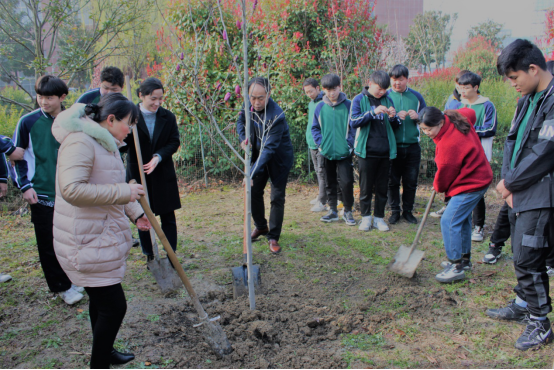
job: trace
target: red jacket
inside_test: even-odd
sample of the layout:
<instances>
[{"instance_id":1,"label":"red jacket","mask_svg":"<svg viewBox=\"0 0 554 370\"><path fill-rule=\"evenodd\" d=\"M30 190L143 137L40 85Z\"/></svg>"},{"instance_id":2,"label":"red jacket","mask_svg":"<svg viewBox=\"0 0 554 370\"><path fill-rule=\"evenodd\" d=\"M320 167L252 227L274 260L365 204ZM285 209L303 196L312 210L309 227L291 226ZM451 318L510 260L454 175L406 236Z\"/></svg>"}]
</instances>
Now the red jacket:
<instances>
[{"instance_id":1,"label":"red jacket","mask_svg":"<svg viewBox=\"0 0 554 370\"><path fill-rule=\"evenodd\" d=\"M467 193L479 191L491 184L493 177L492 169L487 159L479 138L473 127L476 121L475 111L468 108L463 108L458 110L459 113L466 117L472 126L470 132L466 134L461 133L449 119L445 115L445 122L439 133L433 140L436 144L435 157L435 161L437 165L437 170L434 181L434 188L439 193L445 193L445 197L451 197L463 193Z\"/></svg>"}]
</instances>

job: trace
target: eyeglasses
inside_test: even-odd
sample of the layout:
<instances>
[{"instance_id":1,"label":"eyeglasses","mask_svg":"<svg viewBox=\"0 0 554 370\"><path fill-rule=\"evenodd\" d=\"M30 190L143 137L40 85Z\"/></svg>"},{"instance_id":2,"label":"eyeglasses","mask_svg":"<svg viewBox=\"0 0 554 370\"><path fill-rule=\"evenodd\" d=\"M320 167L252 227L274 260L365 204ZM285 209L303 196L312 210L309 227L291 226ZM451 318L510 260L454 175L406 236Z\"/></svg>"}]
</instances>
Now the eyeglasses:
<instances>
[{"instance_id":1,"label":"eyeglasses","mask_svg":"<svg viewBox=\"0 0 554 370\"><path fill-rule=\"evenodd\" d=\"M460 85L459 90L465 91L469 91L474 89L474 87L469 85L470 86L461 86Z\"/></svg>"}]
</instances>

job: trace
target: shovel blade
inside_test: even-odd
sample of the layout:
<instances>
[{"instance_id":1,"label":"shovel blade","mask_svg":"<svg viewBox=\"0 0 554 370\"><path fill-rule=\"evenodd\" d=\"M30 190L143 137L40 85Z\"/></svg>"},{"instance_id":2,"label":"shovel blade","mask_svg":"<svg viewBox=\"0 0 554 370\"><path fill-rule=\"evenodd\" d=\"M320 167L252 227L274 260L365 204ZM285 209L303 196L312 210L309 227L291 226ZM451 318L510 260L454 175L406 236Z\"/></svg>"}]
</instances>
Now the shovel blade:
<instances>
[{"instance_id":1,"label":"shovel blade","mask_svg":"<svg viewBox=\"0 0 554 370\"><path fill-rule=\"evenodd\" d=\"M154 260L147 263L148 268L153 275L157 283L163 294L170 293L181 288L183 284L177 273L171 264L168 258L161 258L158 260L154 259Z\"/></svg>"},{"instance_id":2,"label":"shovel blade","mask_svg":"<svg viewBox=\"0 0 554 370\"><path fill-rule=\"evenodd\" d=\"M248 269L246 265L242 265L244 266L236 267L231 269L233 280L233 295L234 299L243 296L248 295ZM261 280L260 265L253 265L252 270L254 283L255 293L258 294L261 284Z\"/></svg>"},{"instance_id":3,"label":"shovel blade","mask_svg":"<svg viewBox=\"0 0 554 370\"><path fill-rule=\"evenodd\" d=\"M388 269L399 274L409 278L412 278L418 266L424 255L424 252L419 250L414 250L410 254L410 247L404 246L406 245L401 245L396 255L393 263L389 265Z\"/></svg>"}]
</instances>

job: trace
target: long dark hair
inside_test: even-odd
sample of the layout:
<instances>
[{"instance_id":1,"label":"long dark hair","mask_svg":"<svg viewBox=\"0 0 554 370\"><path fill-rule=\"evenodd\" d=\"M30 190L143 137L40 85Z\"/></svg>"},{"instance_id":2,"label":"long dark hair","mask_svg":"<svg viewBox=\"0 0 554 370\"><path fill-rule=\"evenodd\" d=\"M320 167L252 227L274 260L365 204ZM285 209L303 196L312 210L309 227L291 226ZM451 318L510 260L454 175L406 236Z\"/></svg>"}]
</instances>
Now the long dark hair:
<instances>
[{"instance_id":1,"label":"long dark hair","mask_svg":"<svg viewBox=\"0 0 554 370\"><path fill-rule=\"evenodd\" d=\"M109 115L114 115L117 120L122 120L130 114L130 123L136 122L138 115L138 109L136 105L120 93L111 93L106 95L102 96L98 104L87 104L85 108L85 114L90 118L96 122L99 123L107 119Z\"/></svg>"},{"instance_id":2,"label":"long dark hair","mask_svg":"<svg viewBox=\"0 0 554 370\"><path fill-rule=\"evenodd\" d=\"M419 117L418 124L423 123L429 127L435 127L439 125L441 121L446 119L446 116L450 120L459 131L465 135L471 130L471 126L466 117L461 114L455 110L446 110L444 113L439 109L435 107L429 106L422 109L419 113Z\"/></svg>"}]
</instances>

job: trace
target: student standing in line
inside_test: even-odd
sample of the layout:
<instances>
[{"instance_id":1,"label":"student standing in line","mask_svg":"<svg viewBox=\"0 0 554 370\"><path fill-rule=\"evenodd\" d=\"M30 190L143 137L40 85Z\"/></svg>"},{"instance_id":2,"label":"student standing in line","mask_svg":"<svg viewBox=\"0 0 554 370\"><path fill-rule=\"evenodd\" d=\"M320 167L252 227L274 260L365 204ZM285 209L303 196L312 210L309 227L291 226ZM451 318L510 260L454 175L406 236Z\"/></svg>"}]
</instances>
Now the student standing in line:
<instances>
[{"instance_id":1,"label":"student standing in line","mask_svg":"<svg viewBox=\"0 0 554 370\"><path fill-rule=\"evenodd\" d=\"M546 262L554 247L554 154L554 77L548 70L543 53L537 46L526 40L518 39L503 49L497 61L497 68L500 76L506 76L514 88L523 95L518 102L512 125L504 146L504 157L502 171L502 179L496 187L511 208L508 215L511 227L511 238L517 284L515 288L516 298L505 307L487 310L487 315L493 318L518 322L527 326L515 344L516 348L522 350L532 349L551 342L554 338L550 321L547 316L552 310L549 279L546 267Z\"/></svg>"},{"instance_id":2,"label":"student standing in line","mask_svg":"<svg viewBox=\"0 0 554 370\"><path fill-rule=\"evenodd\" d=\"M476 117L475 130L479 137L489 163L492 158L492 153L493 139L496 133L497 125L497 114L494 104L487 98L480 94L479 89L482 80L480 76L471 72L462 75L458 81L460 88L462 99L462 107L472 108L476 113ZM472 234L472 241L482 242L484 238L484 233L483 228L485 223L486 209L485 200L484 198L479 201L473 213L473 222L474 230Z\"/></svg>"},{"instance_id":3,"label":"student standing in line","mask_svg":"<svg viewBox=\"0 0 554 370\"><path fill-rule=\"evenodd\" d=\"M107 67L102 70L100 77L101 82L100 87L90 90L86 92L78 98L77 103L90 104L97 104L100 100L101 97L110 93L121 93L123 89L125 80L124 76L122 72L119 68L115 67Z\"/></svg>"},{"instance_id":4,"label":"student standing in line","mask_svg":"<svg viewBox=\"0 0 554 370\"><path fill-rule=\"evenodd\" d=\"M420 129L435 142L435 161L438 166L433 185L437 193L444 193L450 200L441 219L441 231L448 260L440 265L445 269L435 277L440 283L448 283L465 279L465 271L471 270L471 213L491 183L493 176L491 167L488 162L478 136L473 128L476 120L475 112L471 109L463 108L459 110L448 110L443 113L436 107L427 107L420 112Z\"/></svg>"},{"instance_id":5,"label":"student standing in line","mask_svg":"<svg viewBox=\"0 0 554 370\"><path fill-rule=\"evenodd\" d=\"M139 111L137 129L146 180L146 186L151 208L154 214L160 216L161 226L173 250L176 251L178 238L175 210L181 208L179 192L174 164L172 156L178 149L180 145L180 138L175 116L171 111L161 107L165 91L163 85L158 78L148 78L142 82L136 93L142 102L138 104ZM125 140L128 149L127 162L127 181L133 179L141 183L140 171L138 167L137 152L132 132ZM147 262L154 259L151 237L149 232L139 230L140 243Z\"/></svg>"},{"instance_id":6,"label":"student standing in line","mask_svg":"<svg viewBox=\"0 0 554 370\"><path fill-rule=\"evenodd\" d=\"M324 159L321 155L314 141L311 131L315 109L318 103L322 101L324 94L320 89L319 82L313 78L309 78L304 81L303 86L304 92L311 100L308 106L308 116L306 132L306 140L309 148L314 169L315 169L317 177L319 190L318 197L312 202L314 207L310 208L312 212L322 212L326 210L327 199L325 177Z\"/></svg>"},{"instance_id":7,"label":"student standing in line","mask_svg":"<svg viewBox=\"0 0 554 370\"><path fill-rule=\"evenodd\" d=\"M445 106L445 110L454 109L458 109L462 106L461 99L462 101L460 86L458 82L459 82L460 77L469 72L471 72L467 70L460 70L462 71L458 72L455 78L455 87L452 94L448 97L447 102Z\"/></svg>"},{"instance_id":8,"label":"student standing in line","mask_svg":"<svg viewBox=\"0 0 554 370\"><path fill-rule=\"evenodd\" d=\"M53 238L53 224L55 197L55 179L59 145L52 134L52 125L57 115L65 109L62 104L68 93L67 84L57 77L46 74L37 80L35 87L40 108L21 117L17 125L14 136L15 146L25 149L24 159L15 162L14 169L14 180L18 188L22 191L24 200L30 205L31 213L31 221L34 225L35 232L40 261L50 291L59 295L67 304L71 305L81 300L83 288L73 285L60 265L54 251Z\"/></svg>"},{"instance_id":9,"label":"student standing in line","mask_svg":"<svg viewBox=\"0 0 554 370\"><path fill-rule=\"evenodd\" d=\"M354 147L354 151L358 157L360 184L360 205L362 217L359 228L362 231L369 231L372 226L383 232L390 230L384 219L390 168L390 161L396 158L397 152L396 141L394 132L401 124L392 101L387 95L387 90L390 85L390 76L384 71L376 71L370 77L367 87L353 99L350 115L350 125L352 130L356 130ZM375 189L375 201L372 221L371 203L374 187Z\"/></svg>"},{"instance_id":10,"label":"student standing in line","mask_svg":"<svg viewBox=\"0 0 554 370\"><path fill-rule=\"evenodd\" d=\"M339 220L337 205L338 199L338 192L336 188L340 188L343 196L344 210L342 217L346 224L354 227L356 223L352 213L352 208L354 203L353 188L354 178L353 174L352 153L354 141L354 131L349 126L349 115L351 103L341 89L341 81L339 76L335 74L328 74L322 77L321 84L325 95L322 102L318 104L315 110L312 126L312 135L320 153L324 158L326 182L326 191L330 209L327 215L323 216L320 220L324 222L331 222Z\"/></svg>"},{"instance_id":11,"label":"student standing in line","mask_svg":"<svg viewBox=\"0 0 554 370\"><path fill-rule=\"evenodd\" d=\"M137 200L145 194L142 185L125 183L124 167L118 148L137 120L138 110L134 104L120 93L105 95L98 104L76 104L57 117L52 128L52 133L61 144L56 175L56 200L54 220L54 242L56 255L66 273L73 282L84 287L89 295L89 312L93 338L90 368L106 369L115 364L124 364L134 359L134 355L117 352L113 346L127 308L125 295L121 284L126 268L126 262L132 243L129 221L134 222L139 230L145 231L150 228L150 224Z\"/></svg>"},{"instance_id":12,"label":"student standing in line","mask_svg":"<svg viewBox=\"0 0 554 370\"><path fill-rule=\"evenodd\" d=\"M16 147L9 137L4 136L0 134L0 198L1 198L7 195L8 185L8 166L4 157L4 155L8 156L9 160L13 162L14 161L23 159L25 151L21 148ZM9 275L0 273L0 283L8 281L13 278Z\"/></svg>"},{"instance_id":13,"label":"student standing in line","mask_svg":"<svg viewBox=\"0 0 554 370\"><path fill-rule=\"evenodd\" d=\"M389 188L389 198L392 214L389 219L389 224L395 224L399 222L401 215L409 223L416 224L417 220L413 215L421 158L421 148L419 142L420 137L419 128L416 122L418 118L418 112L425 108L426 104L421 94L407 86L409 79L409 69L403 65L395 65L389 73L391 80L391 87L387 92L397 112L398 117L402 123L398 128L394 130L397 148L397 157L391 161ZM401 181L403 190L402 197L402 208L400 204L400 187Z\"/></svg>"}]
</instances>

